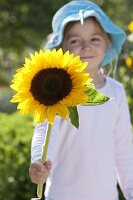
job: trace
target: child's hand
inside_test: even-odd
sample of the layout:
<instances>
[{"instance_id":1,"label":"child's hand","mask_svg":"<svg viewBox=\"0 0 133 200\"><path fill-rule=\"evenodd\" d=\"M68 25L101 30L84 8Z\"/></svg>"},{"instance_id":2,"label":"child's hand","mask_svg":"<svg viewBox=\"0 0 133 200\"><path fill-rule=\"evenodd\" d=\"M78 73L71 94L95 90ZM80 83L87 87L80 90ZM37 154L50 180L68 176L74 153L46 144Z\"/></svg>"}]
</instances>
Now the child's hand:
<instances>
[{"instance_id":1,"label":"child's hand","mask_svg":"<svg viewBox=\"0 0 133 200\"><path fill-rule=\"evenodd\" d=\"M29 169L29 174L32 182L38 184L44 184L46 181L49 175L51 167L52 167L52 164L50 160L47 161L43 164L38 162L36 163L32 163Z\"/></svg>"}]
</instances>

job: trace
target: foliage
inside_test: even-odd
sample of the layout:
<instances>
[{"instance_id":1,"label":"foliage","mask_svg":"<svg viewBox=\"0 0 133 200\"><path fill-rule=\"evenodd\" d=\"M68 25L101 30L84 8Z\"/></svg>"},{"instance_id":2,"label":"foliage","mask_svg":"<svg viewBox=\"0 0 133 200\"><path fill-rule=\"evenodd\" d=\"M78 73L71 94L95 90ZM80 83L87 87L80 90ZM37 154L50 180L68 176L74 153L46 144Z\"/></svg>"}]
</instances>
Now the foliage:
<instances>
[{"instance_id":1,"label":"foliage","mask_svg":"<svg viewBox=\"0 0 133 200\"><path fill-rule=\"evenodd\" d=\"M119 74L117 76L119 77L117 77L120 82L122 82L126 91L128 103L129 105L131 117L131 121L133 125L133 100L132 102L133 97L133 93L130 91L133 91L133 72L129 69L124 66L122 66L117 70L119 70Z\"/></svg>"},{"instance_id":2,"label":"foliage","mask_svg":"<svg viewBox=\"0 0 133 200\"><path fill-rule=\"evenodd\" d=\"M0 153L1 151L0 158L0 192L0 199L9 200L17 200L15 199L25 200L29 199L35 195L36 188L34 184L32 184L29 178L28 171L30 160L30 147L31 139L33 131L33 121L31 116L25 116L27 117L22 116L17 112L11 115L0 113L0 139L1 137L0 146Z\"/></svg>"},{"instance_id":3,"label":"foliage","mask_svg":"<svg viewBox=\"0 0 133 200\"><path fill-rule=\"evenodd\" d=\"M0 85L3 85L1 86L6 85L4 86L8 85L10 76L10 74L7 74L11 72L9 71L8 70L6 74L6 70L4 70L0 69Z\"/></svg>"},{"instance_id":4,"label":"foliage","mask_svg":"<svg viewBox=\"0 0 133 200\"><path fill-rule=\"evenodd\" d=\"M0 139L1 137L0 146L0 153L1 151L0 158L0 192L0 199L9 200L7 199L14 200L18 199L21 200L26 200L32 198L30 197L36 196L36 185L31 183L31 182L28 175L28 171L30 160L30 147L31 139L33 131L33 120L31 116L29 115L27 116L23 116L16 112L10 115L4 113L0 113L0 130L2 130L0 133ZM124 198L121 192L119 192L120 198L120 200L124 200ZM7 127L7 123L8 121L8 125Z\"/></svg>"},{"instance_id":5,"label":"foliage","mask_svg":"<svg viewBox=\"0 0 133 200\"><path fill-rule=\"evenodd\" d=\"M121 190L118 184L117 186L119 194L119 200L125 200L125 199Z\"/></svg>"},{"instance_id":6,"label":"foliage","mask_svg":"<svg viewBox=\"0 0 133 200\"><path fill-rule=\"evenodd\" d=\"M68 2L71 0L58 0L54 1L46 0L34 0L30 1L26 0L1 0L0 3L0 76L0 84L9 86L14 70L24 63L24 57L34 50L38 50L44 46L47 35L52 32L51 25L52 16L63 4ZM30 145L33 129L32 116L21 116L16 112L11 114L0 113L0 135L1 139L0 144L0 184L0 199L11 200L17 200L15 199L25 200L29 199L35 195L36 191L36 186L30 182L28 175L28 170L30 159ZM107 1L101 0L92 0L100 5L104 9L114 22L124 29L128 35L130 34L130 30L128 30L128 25L131 20L133 20L133 5L131 0L111 0ZM128 41L125 43L117 72L116 79L123 83L125 88L130 109L132 125L133 123L133 71L133 60L130 68L125 61L126 57L130 57L133 59L132 49L133 50L132 43ZM0 112L6 112L11 113L16 110L15 105L9 103L12 94L10 88L0 88ZM120 200L124 200L123 196L119 189Z\"/></svg>"},{"instance_id":7,"label":"foliage","mask_svg":"<svg viewBox=\"0 0 133 200\"><path fill-rule=\"evenodd\" d=\"M51 24L52 18L54 14L61 6L70 1L71 0L59 0L55 1L43 0L36 1L36 0L29 1L25 0L2 0L0 3L0 42L1 46L0 47L0 66L9 76L4 79L0 75L0 81L4 82L9 83L10 78L12 73L12 68L16 69L17 68L24 63L24 57L29 56L29 52L36 50L38 51L40 48L44 48L44 45L47 39L47 35L52 32ZM130 0L114 0L108 1L99 0L98 4L104 9L114 22L124 29L127 33L129 31L127 25L133 18L133 5ZM126 45L123 52L127 51ZM91 0L93 1L97 3L97 0ZM121 16L125 16L121 19ZM128 15L126 14L128 10Z\"/></svg>"},{"instance_id":8,"label":"foliage","mask_svg":"<svg viewBox=\"0 0 133 200\"><path fill-rule=\"evenodd\" d=\"M20 52L21 51L28 47L38 49L38 48L46 36L50 31L51 27L51 20L53 15L55 11L60 6L61 2L65 3L65 0L57 3L56 1L42 0L37 1L35 0L30 1L24 0L2 0L4 1L0 1L0 31L1 35L0 40L1 47L4 49L10 49L15 50Z\"/></svg>"},{"instance_id":9,"label":"foliage","mask_svg":"<svg viewBox=\"0 0 133 200\"><path fill-rule=\"evenodd\" d=\"M119 72L117 75L119 81L122 82L125 88L126 94L127 94L127 98L129 105L131 118L132 126L133 124L133 100L132 102L133 96L133 92L132 94L133 88L133 49L129 47L132 47L133 42L131 39L131 41L129 40L128 44L129 48L129 52L128 53L125 57L122 63L121 62L121 67L118 68L118 72ZM130 22L128 26L129 30L130 31L132 32L133 30L131 26L131 25L133 21L131 22ZM129 61L130 59L130 63ZM129 34L130 36L130 33Z\"/></svg>"},{"instance_id":10,"label":"foliage","mask_svg":"<svg viewBox=\"0 0 133 200\"><path fill-rule=\"evenodd\" d=\"M0 112L11 113L15 111L16 111L16 104L14 104L10 103L11 97L12 99L13 91L8 87L1 87L0 90Z\"/></svg>"},{"instance_id":11,"label":"foliage","mask_svg":"<svg viewBox=\"0 0 133 200\"><path fill-rule=\"evenodd\" d=\"M33 48L37 50L45 39L47 34L51 33L51 21L54 14L57 10L59 8L66 3L71 0L59 0L55 1L43 0L36 1L36 0L29 1L25 0L2 0L0 3L0 36L1 34L0 40L1 48L7 50L11 49L20 52L26 48ZM113 20L125 30L127 30L127 26L126 26L133 17L132 9L133 11L133 5L130 0L112 0L107 2L102 0L99 0L98 4L104 9ZM93 0L93 1L97 3L97 0ZM121 16L125 16L121 19ZM128 10L128 15L126 14Z\"/></svg>"}]
</instances>

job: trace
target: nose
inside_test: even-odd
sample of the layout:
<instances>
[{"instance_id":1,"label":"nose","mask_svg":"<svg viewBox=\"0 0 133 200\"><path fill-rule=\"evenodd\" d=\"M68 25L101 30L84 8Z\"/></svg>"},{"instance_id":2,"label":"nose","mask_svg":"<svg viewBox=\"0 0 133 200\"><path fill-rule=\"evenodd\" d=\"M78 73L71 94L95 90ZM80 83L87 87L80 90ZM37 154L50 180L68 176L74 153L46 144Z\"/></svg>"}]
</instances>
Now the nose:
<instances>
[{"instance_id":1,"label":"nose","mask_svg":"<svg viewBox=\"0 0 133 200\"><path fill-rule=\"evenodd\" d=\"M91 42L86 42L85 40L82 44L82 49L91 49L92 47L90 43Z\"/></svg>"}]
</instances>

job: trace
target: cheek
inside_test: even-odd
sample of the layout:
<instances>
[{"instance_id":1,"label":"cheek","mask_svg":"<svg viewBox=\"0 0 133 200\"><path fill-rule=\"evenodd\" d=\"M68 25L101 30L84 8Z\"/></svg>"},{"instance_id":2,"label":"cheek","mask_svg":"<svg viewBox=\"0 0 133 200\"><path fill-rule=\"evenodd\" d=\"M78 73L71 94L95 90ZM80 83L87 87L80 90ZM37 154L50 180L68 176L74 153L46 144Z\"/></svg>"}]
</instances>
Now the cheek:
<instances>
[{"instance_id":1,"label":"cheek","mask_svg":"<svg viewBox=\"0 0 133 200\"><path fill-rule=\"evenodd\" d=\"M106 54L106 50L104 48L99 54L99 63L101 63L104 58Z\"/></svg>"},{"instance_id":2,"label":"cheek","mask_svg":"<svg viewBox=\"0 0 133 200\"><path fill-rule=\"evenodd\" d=\"M72 48L68 49L70 53L72 53L76 56L80 55L80 49L78 48Z\"/></svg>"},{"instance_id":3,"label":"cheek","mask_svg":"<svg viewBox=\"0 0 133 200\"><path fill-rule=\"evenodd\" d=\"M100 57L104 57L106 53L107 46L105 45L101 45L99 48L99 54L102 56Z\"/></svg>"},{"instance_id":4,"label":"cheek","mask_svg":"<svg viewBox=\"0 0 133 200\"><path fill-rule=\"evenodd\" d=\"M103 57L106 53L106 48L101 48L101 52L100 50L101 57L103 54Z\"/></svg>"},{"instance_id":5,"label":"cheek","mask_svg":"<svg viewBox=\"0 0 133 200\"><path fill-rule=\"evenodd\" d=\"M107 45L103 43L99 44L94 44L94 48L100 50L98 51L106 52Z\"/></svg>"},{"instance_id":6,"label":"cheek","mask_svg":"<svg viewBox=\"0 0 133 200\"><path fill-rule=\"evenodd\" d=\"M103 48L103 53L106 53L107 45L104 45Z\"/></svg>"}]
</instances>

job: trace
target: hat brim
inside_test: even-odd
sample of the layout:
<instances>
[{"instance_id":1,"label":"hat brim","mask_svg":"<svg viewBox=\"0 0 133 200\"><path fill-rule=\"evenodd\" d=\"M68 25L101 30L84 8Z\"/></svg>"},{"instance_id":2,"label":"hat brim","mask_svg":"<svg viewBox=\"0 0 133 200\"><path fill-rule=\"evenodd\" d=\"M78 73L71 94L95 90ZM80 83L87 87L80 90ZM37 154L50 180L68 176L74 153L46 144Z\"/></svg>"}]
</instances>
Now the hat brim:
<instances>
[{"instance_id":1,"label":"hat brim","mask_svg":"<svg viewBox=\"0 0 133 200\"><path fill-rule=\"evenodd\" d=\"M103 67L110 63L113 60L117 58L121 51L122 46L125 40L126 36L125 32L113 23L102 10L98 9L99 10L92 8L93 9L88 8L87 10L87 7L85 11L84 9L83 18L84 19L91 17L95 17L103 29L109 36L111 40L111 44L107 49L106 54L101 64L100 63L100 67ZM60 26L59 30L55 33L54 38L50 41L48 42L47 47L47 48L52 49L58 47L61 43L63 39L64 30L66 26L68 23L81 20L81 17L78 12L75 11L75 13L73 13L64 18Z\"/></svg>"}]
</instances>

